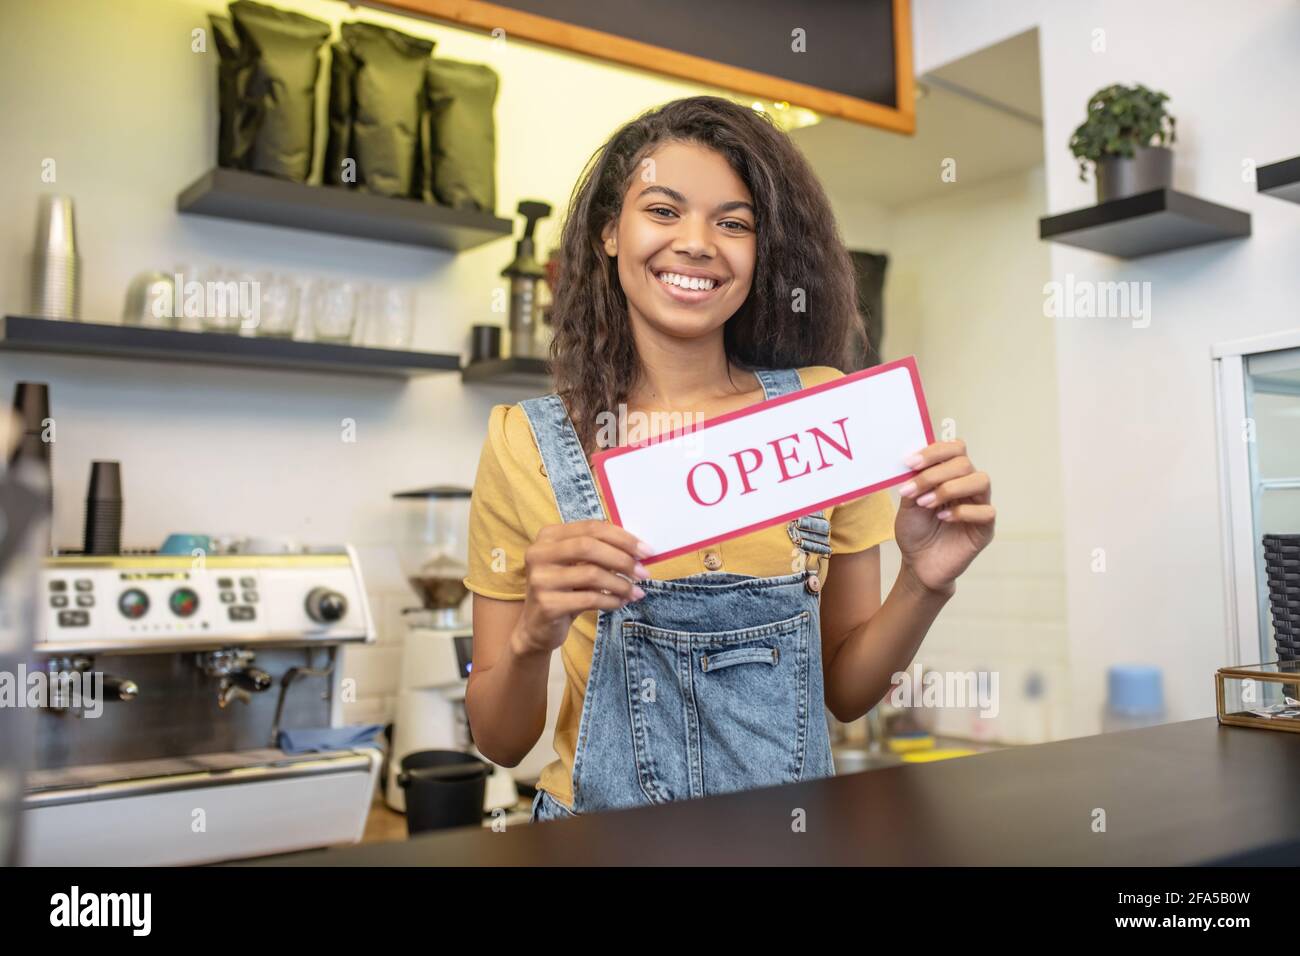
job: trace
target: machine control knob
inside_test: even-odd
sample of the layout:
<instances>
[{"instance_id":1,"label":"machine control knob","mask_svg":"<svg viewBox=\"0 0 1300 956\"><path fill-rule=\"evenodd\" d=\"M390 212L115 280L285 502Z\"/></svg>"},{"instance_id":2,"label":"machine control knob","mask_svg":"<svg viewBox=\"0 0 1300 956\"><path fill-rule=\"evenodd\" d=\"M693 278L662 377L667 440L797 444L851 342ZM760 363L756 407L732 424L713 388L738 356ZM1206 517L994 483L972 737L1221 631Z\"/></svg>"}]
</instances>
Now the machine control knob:
<instances>
[{"instance_id":1,"label":"machine control knob","mask_svg":"<svg viewBox=\"0 0 1300 956\"><path fill-rule=\"evenodd\" d=\"M311 619L320 623L330 624L341 620L347 611L347 601L343 595L324 587L317 587L308 594L306 601L306 610Z\"/></svg>"},{"instance_id":2,"label":"machine control knob","mask_svg":"<svg viewBox=\"0 0 1300 956\"><path fill-rule=\"evenodd\" d=\"M103 688L105 699L112 700L130 701L137 698L139 691L138 685L133 680L113 675L104 675L103 682Z\"/></svg>"},{"instance_id":3,"label":"machine control knob","mask_svg":"<svg viewBox=\"0 0 1300 956\"><path fill-rule=\"evenodd\" d=\"M119 609L124 616L130 619L139 619L147 613L150 603L148 596L145 592L137 588L131 588L121 594L118 603Z\"/></svg>"}]
</instances>

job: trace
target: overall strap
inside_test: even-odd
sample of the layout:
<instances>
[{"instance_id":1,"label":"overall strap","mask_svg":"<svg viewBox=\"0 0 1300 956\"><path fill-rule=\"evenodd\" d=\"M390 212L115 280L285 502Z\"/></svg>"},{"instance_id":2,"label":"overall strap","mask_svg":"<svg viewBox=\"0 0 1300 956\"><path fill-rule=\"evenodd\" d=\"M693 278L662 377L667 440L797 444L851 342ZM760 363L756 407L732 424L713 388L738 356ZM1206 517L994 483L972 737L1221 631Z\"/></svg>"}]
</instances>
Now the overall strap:
<instances>
[{"instance_id":1,"label":"overall strap","mask_svg":"<svg viewBox=\"0 0 1300 956\"><path fill-rule=\"evenodd\" d=\"M606 516L599 498L595 482L579 439L563 401L558 394L553 393L520 402L542 457L543 465L562 519L566 523L582 520L605 520Z\"/></svg>"},{"instance_id":2,"label":"overall strap","mask_svg":"<svg viewBox=\"0 0 1300 956\"><path fill-rule=\"evenodd\" d=\"M757 369L753 372L759 380L764 390L766 399L771 399L802 389L802 384L797 369Z\"/></svg>"}]
</instances>

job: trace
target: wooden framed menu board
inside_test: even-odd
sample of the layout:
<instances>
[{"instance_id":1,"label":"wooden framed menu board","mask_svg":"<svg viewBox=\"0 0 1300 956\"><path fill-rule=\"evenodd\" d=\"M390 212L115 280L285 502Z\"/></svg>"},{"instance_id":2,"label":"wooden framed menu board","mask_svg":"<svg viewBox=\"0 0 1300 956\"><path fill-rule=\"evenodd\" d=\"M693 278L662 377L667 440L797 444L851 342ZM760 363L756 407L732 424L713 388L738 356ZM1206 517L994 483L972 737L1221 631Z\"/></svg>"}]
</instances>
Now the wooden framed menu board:
<instances>
[{"instance_id":1,"label":"wooden framed menu board","mask_svg":"<svg viewBox=\"0 0 1300 956\"><path fill-rule=\"evenodd\" d=\"M843 119L907 134L914 132L910 0L579 0L362 0L370 5L399 11L520 38L778 102L784 101Z\"/></svg>"}]
</instances>

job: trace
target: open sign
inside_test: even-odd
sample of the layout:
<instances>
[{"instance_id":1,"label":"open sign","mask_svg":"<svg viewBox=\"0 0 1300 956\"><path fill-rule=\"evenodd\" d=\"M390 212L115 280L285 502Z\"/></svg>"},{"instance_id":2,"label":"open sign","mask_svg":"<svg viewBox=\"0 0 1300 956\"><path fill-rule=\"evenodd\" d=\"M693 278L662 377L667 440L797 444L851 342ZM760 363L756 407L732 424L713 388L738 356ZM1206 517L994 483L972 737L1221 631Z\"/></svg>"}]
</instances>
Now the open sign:
<instances>
[{"instance_id":1,"label":"open sign","mask_svg":"<svg viewBox=\"0 0 1300 956\"><path fill-rule=\"evenodd\" d=\"M842 416L833 423L839 429L841 441L837 441L817 426L810 427L805 434L796 433L769 440L764 447L747 447L730 453L727 457L731 463L728 468L710 459L696 464L688 470L686 481L688 494L696 504L711 506L720 503L727 495L733 483L728 477L729 467L733 466L738 479L739 494L753 494L756 490L753 481L762 478L783 482L807 475L815 465L800 460L800 441L806 439L804 452L811 443L820 462L816 467L820 470L832 467L834 458L828 462L825 445L837 452L839 461L851 461L853 457L851 442L847 435L846 423L849 416ZM710 501L703 498L699 492L699 474L702 470L705 476L704 481L718 486L717 495Z\"/></svg>"},{"instance_id":2,"label":"open sign","mask_svg":"<svg viewBox=\"0 0 1300 956\"><path fill-rule=\"evenodd\" d=\"M773 399L638 443L596 453L592 461L613 521L657 549L647 562L662 560L822 509L900 483L915 474L902 460L934 441L915 359L911 356Z\"/></svg>"}]
</instances>

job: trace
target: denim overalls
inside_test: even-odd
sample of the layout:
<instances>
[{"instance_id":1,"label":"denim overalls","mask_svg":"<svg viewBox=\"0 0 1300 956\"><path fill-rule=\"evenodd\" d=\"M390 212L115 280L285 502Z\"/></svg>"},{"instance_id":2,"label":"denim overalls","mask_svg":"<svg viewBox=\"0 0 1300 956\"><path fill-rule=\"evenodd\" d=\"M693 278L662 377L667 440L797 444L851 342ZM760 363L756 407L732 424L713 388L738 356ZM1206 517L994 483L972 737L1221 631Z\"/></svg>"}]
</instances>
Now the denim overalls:
<instances>
[{"instance_id":1,"label":"denim overalls","mask_svg":"<svg viewBox=\"0 0 1300 956\"><path fill-rule=\"evenodd\" d=\"M574 806L570 809L541 789L532 803L533 822L580 813L652 804L831 776L834 769L825 712L819 618L822 563L830 553L830 521L819 511L786 524L792 543L792 573L770 577L708 571L677 579L638 581L647 596L618 610L598 612L592 660L581 714L573 770ZM561 398L555 393L522 402L563 521L606 520L588 463ZM801 389L797 370L755 370L768 399Z\"/></svg>"}]
</instances>

